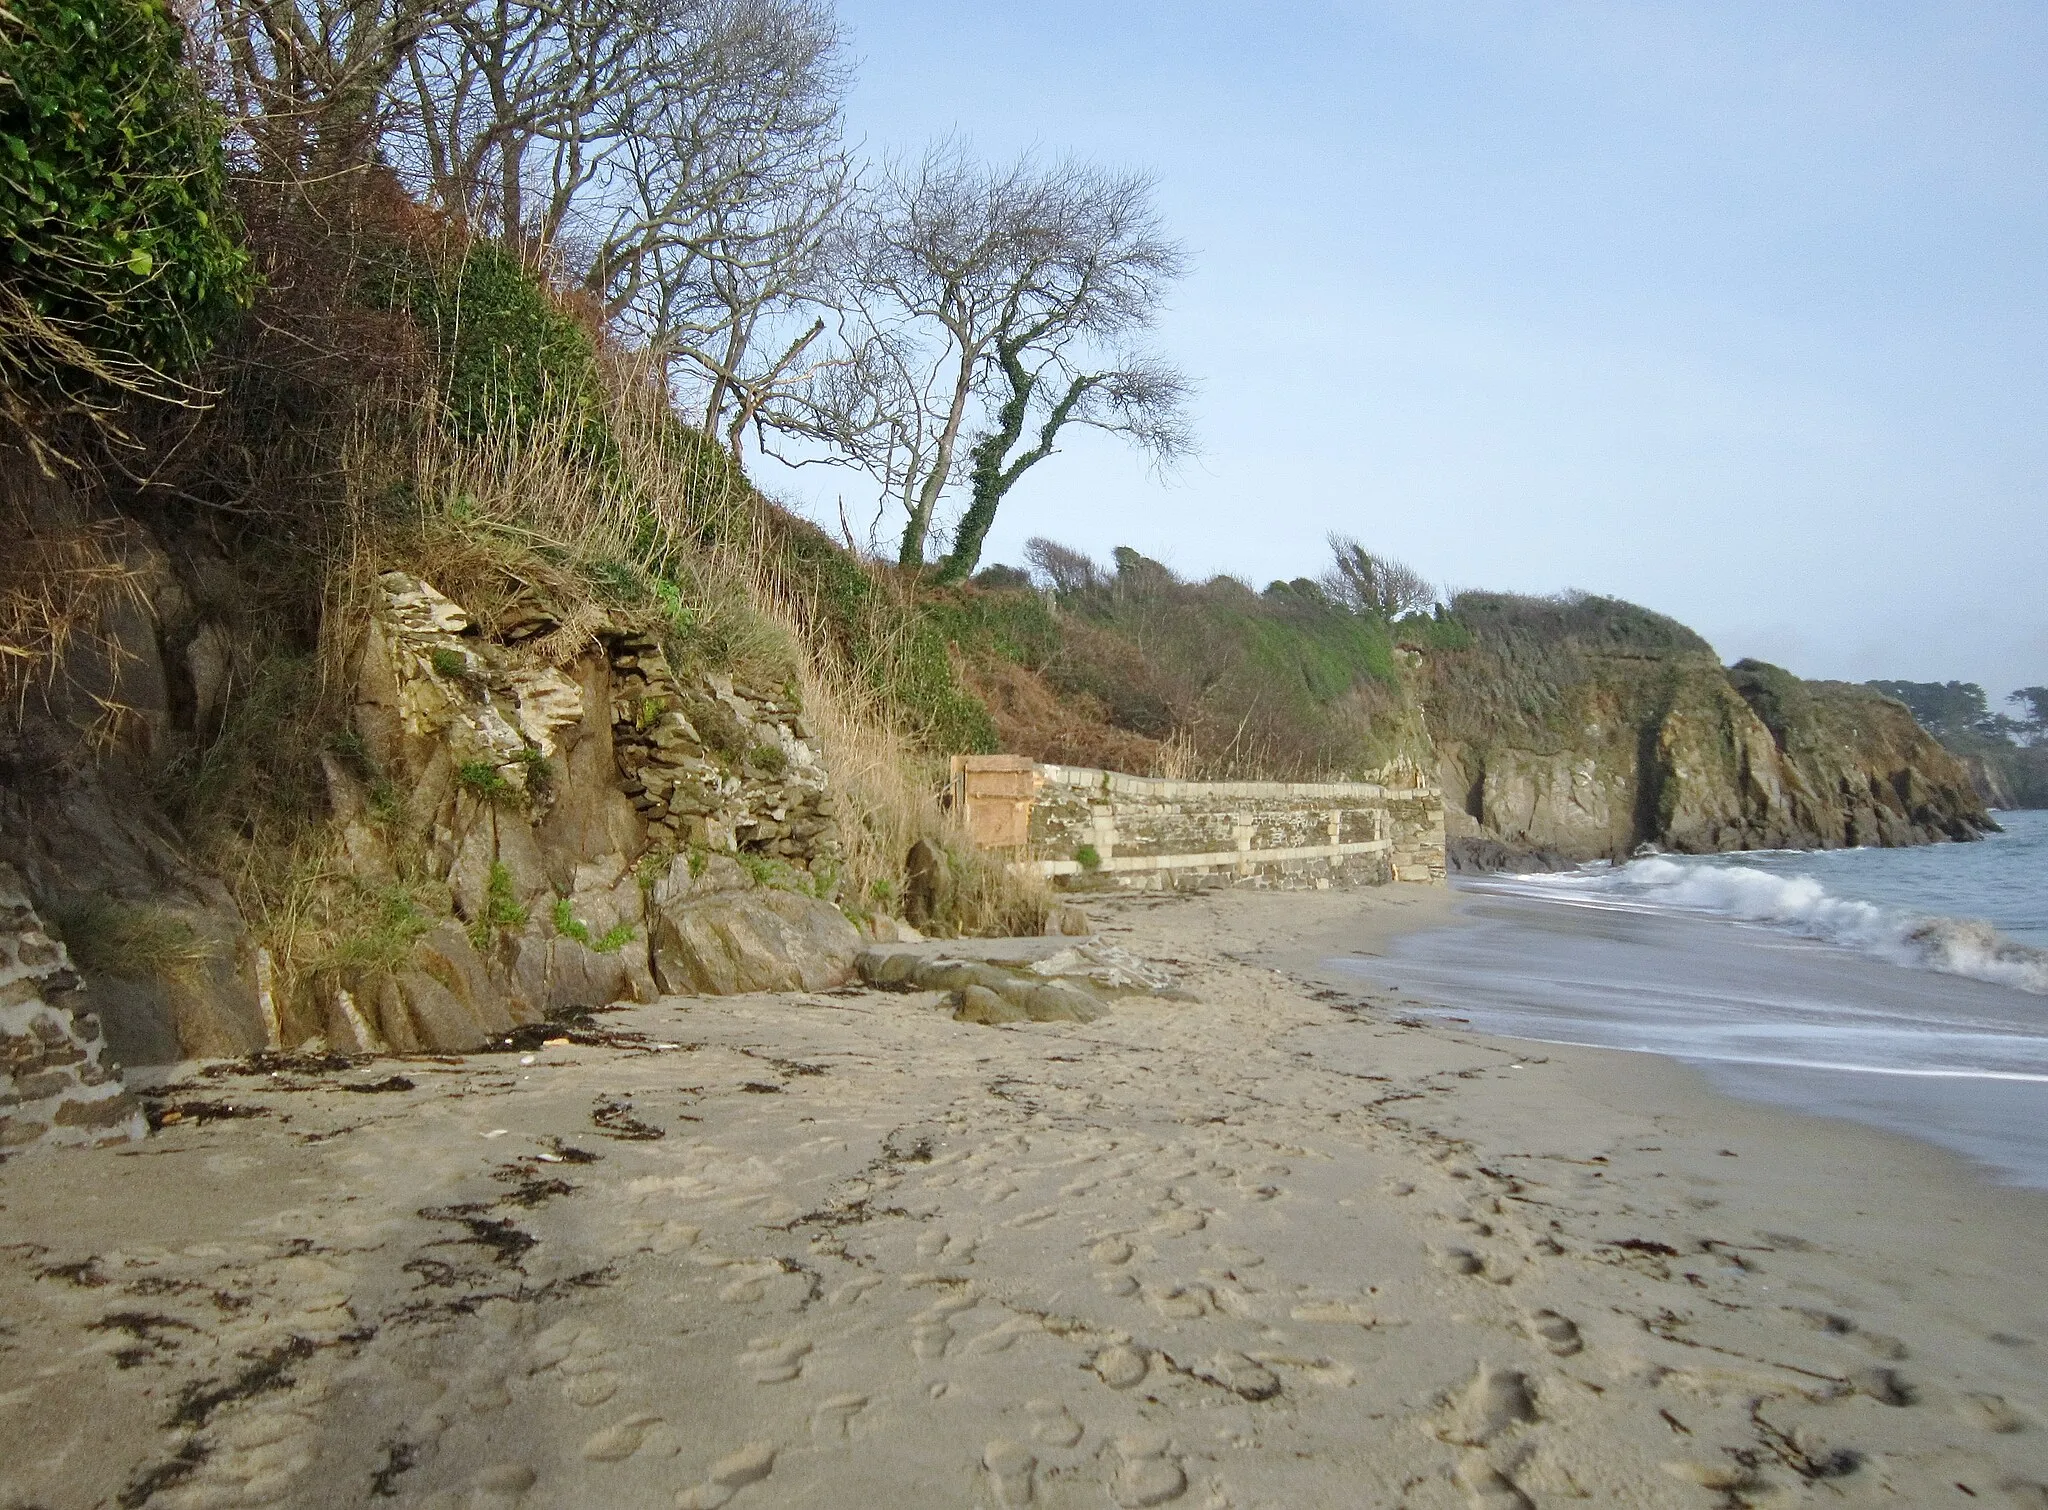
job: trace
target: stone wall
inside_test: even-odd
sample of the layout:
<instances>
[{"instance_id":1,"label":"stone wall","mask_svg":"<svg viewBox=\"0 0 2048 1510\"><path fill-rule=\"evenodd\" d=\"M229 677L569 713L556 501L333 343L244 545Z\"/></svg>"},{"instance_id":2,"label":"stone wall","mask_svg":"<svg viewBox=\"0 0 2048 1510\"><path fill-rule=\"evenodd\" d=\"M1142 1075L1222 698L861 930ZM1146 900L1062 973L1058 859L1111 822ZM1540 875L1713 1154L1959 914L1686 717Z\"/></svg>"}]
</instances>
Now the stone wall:
<instances>
[{"instance_id":1,"label":"stone wall","mask_svg":"<svg viewBox=\"0 0 2048 1510\"><path fill-rule=\"evenodd\" d=\"M1013 851L1019 863L1068 886L1095 884L1172 889L1193 885L1244 884L1290 887L1442 881L1445 873L1442 793L1411 768L1389 770L1381 782L1286 783L1176 781L997 757L955 757L953 791L970 832L986 847Z\"/></svg>"},{"instance_id":2,"label":"stone wall","mask_svg":"<svg viewBox=\"0 0 2048 1510\"><path fill-rule=\"evenodd\" d=\"M21 878L12 867L0 862L0 1154L34 1144L99 1144L143 1137L147 1130L144 1114L123 1085L117 1069L103 1060L104 1041L96 1017L76 1009L80 985L63 945L50 938L27 899Z\"/></svg>"}]
</instances>

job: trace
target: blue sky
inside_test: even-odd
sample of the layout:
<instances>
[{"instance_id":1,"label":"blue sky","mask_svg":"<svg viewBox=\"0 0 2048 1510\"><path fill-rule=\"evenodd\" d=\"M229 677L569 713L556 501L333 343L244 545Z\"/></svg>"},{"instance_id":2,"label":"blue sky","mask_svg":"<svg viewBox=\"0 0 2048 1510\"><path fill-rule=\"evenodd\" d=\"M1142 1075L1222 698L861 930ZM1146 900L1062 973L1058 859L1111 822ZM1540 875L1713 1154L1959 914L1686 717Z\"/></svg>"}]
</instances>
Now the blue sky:
<instances>
[{"instance_id":1,"label":"blue sky","mask_svg":"<svg viewBox=\"0 0 2048 1510\"><path fill-rule=\"evenodd\" d=\"M1760 655L1809 676L1981 680L1993 693L2048 680L2048 371L2048 236L2048 6L1998 3L1495 3L1491 0L1389 0L1277 6L840 0L859 62L851 126L877 154L957 131L993 158L1032 148L1155 173L1164 216L1194 255L1158 340L1197 380L1201 455L1163 485L1112 443L1079 438L1018 486L985 557L1012 560L1040 532L1099 554L1126 543L1196 576L1225 571L1258 582L1320 570L1326 530L1346 531L1457 587L1609 592L1672 614L1705 633L1727 659ZM825 519L867 500L854 476L810 473L770 482Z\"/></svg>"}]
</instances>

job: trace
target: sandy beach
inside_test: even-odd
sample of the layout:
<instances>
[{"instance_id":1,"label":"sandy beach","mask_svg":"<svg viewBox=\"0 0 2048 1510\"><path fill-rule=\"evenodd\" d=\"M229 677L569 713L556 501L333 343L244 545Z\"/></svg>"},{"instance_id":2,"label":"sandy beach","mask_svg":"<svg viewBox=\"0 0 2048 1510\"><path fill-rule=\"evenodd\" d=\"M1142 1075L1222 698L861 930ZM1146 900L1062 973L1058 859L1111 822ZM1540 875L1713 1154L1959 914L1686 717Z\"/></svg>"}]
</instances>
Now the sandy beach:
<instances>
[{"instance_id":1,"label":"sandy beach","mask_svg":"<svg viewBox=\"0 0 2048 1510\"><path fill-rule=\"evenodd\" d=\"M1436 889L1091 901L1105 937L1175 972L1188 1000L1128 999L1094 1024L955 1024L932 996L868 990L662 1002L603 1014L602 1032L515 1053L277 1069L183 1066L157 1100L170 1125L123 1151L37 1153L0 1165L0 1506L25 1507L510 1506L1482 1506L2048 1505L2048 1197L1993 1187L1952 1156L1881 1132L1720 1099L1684 1068L1648 1057L1491 1040L1409 1018L1402 997L1327 972L1322 961L1455 916L1456 899Z\"/></svg>"}]
</instances>

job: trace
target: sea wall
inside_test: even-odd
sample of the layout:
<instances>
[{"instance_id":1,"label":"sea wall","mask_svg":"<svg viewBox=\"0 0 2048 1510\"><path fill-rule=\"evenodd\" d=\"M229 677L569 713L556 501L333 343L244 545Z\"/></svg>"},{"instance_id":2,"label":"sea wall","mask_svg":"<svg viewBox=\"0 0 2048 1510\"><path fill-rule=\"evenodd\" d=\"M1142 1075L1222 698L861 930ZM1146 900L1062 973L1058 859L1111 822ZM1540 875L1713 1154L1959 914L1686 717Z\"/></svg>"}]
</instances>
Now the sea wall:
<instances>
[{"instance_id":1,"label":"sea wall","mask_svg":"<svg viewBox=\"0 0 2048 1510\"><path fill-rule=\"evenodd\" d=\"M1012 756L962 756L953 760L953 798L977 844L1014 853L1017 862L1067 887L1098 885L1169 890L1210 884L1302 887L1442 881L1445 873L1442 791L1410 766L1389 770L1382 781L1311 783L1179 781L1035 762Z\"/></svg>"}]
</instances>

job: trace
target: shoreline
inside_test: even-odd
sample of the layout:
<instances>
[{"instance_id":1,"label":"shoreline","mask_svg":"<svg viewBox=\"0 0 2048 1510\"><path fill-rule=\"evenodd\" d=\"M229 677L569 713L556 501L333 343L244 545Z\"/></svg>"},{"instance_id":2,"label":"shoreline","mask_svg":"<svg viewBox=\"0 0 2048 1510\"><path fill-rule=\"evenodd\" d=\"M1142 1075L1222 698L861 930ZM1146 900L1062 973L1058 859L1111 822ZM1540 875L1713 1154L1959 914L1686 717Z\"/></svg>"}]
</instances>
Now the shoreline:
<instances>
[{"instance_id":1,"label":"shoreline","mask_svg":"<svg viewBox=\"0 0 2048 1510\"><path fill-rule=\"evenodd\" d=\"M1106 938L1173 969L1193 1002L1130 998L1094 1024L954 1024L931 996L865 991L668 1001L605 1013L601 1033L522 1055L423 1056L338 1070L187 1069L169 1100L192 1115L131 1150L27 1156L0 1165L1 1504L164 1507L392 1504L454 1510L589 1503L778 1506L883 1498L899 1506L1365 1506L1497 1510L1590 1501L1677 1509L1823 1503L2048 1505L2048 1197L1962 1178L1956 1157L1899 1136L1721 1097L1680 1064L1404 1023L1405 1000L1320 963L1455 915L1451 893L1423 890L1088 899Z\"/></svg>"}]
</instances>

